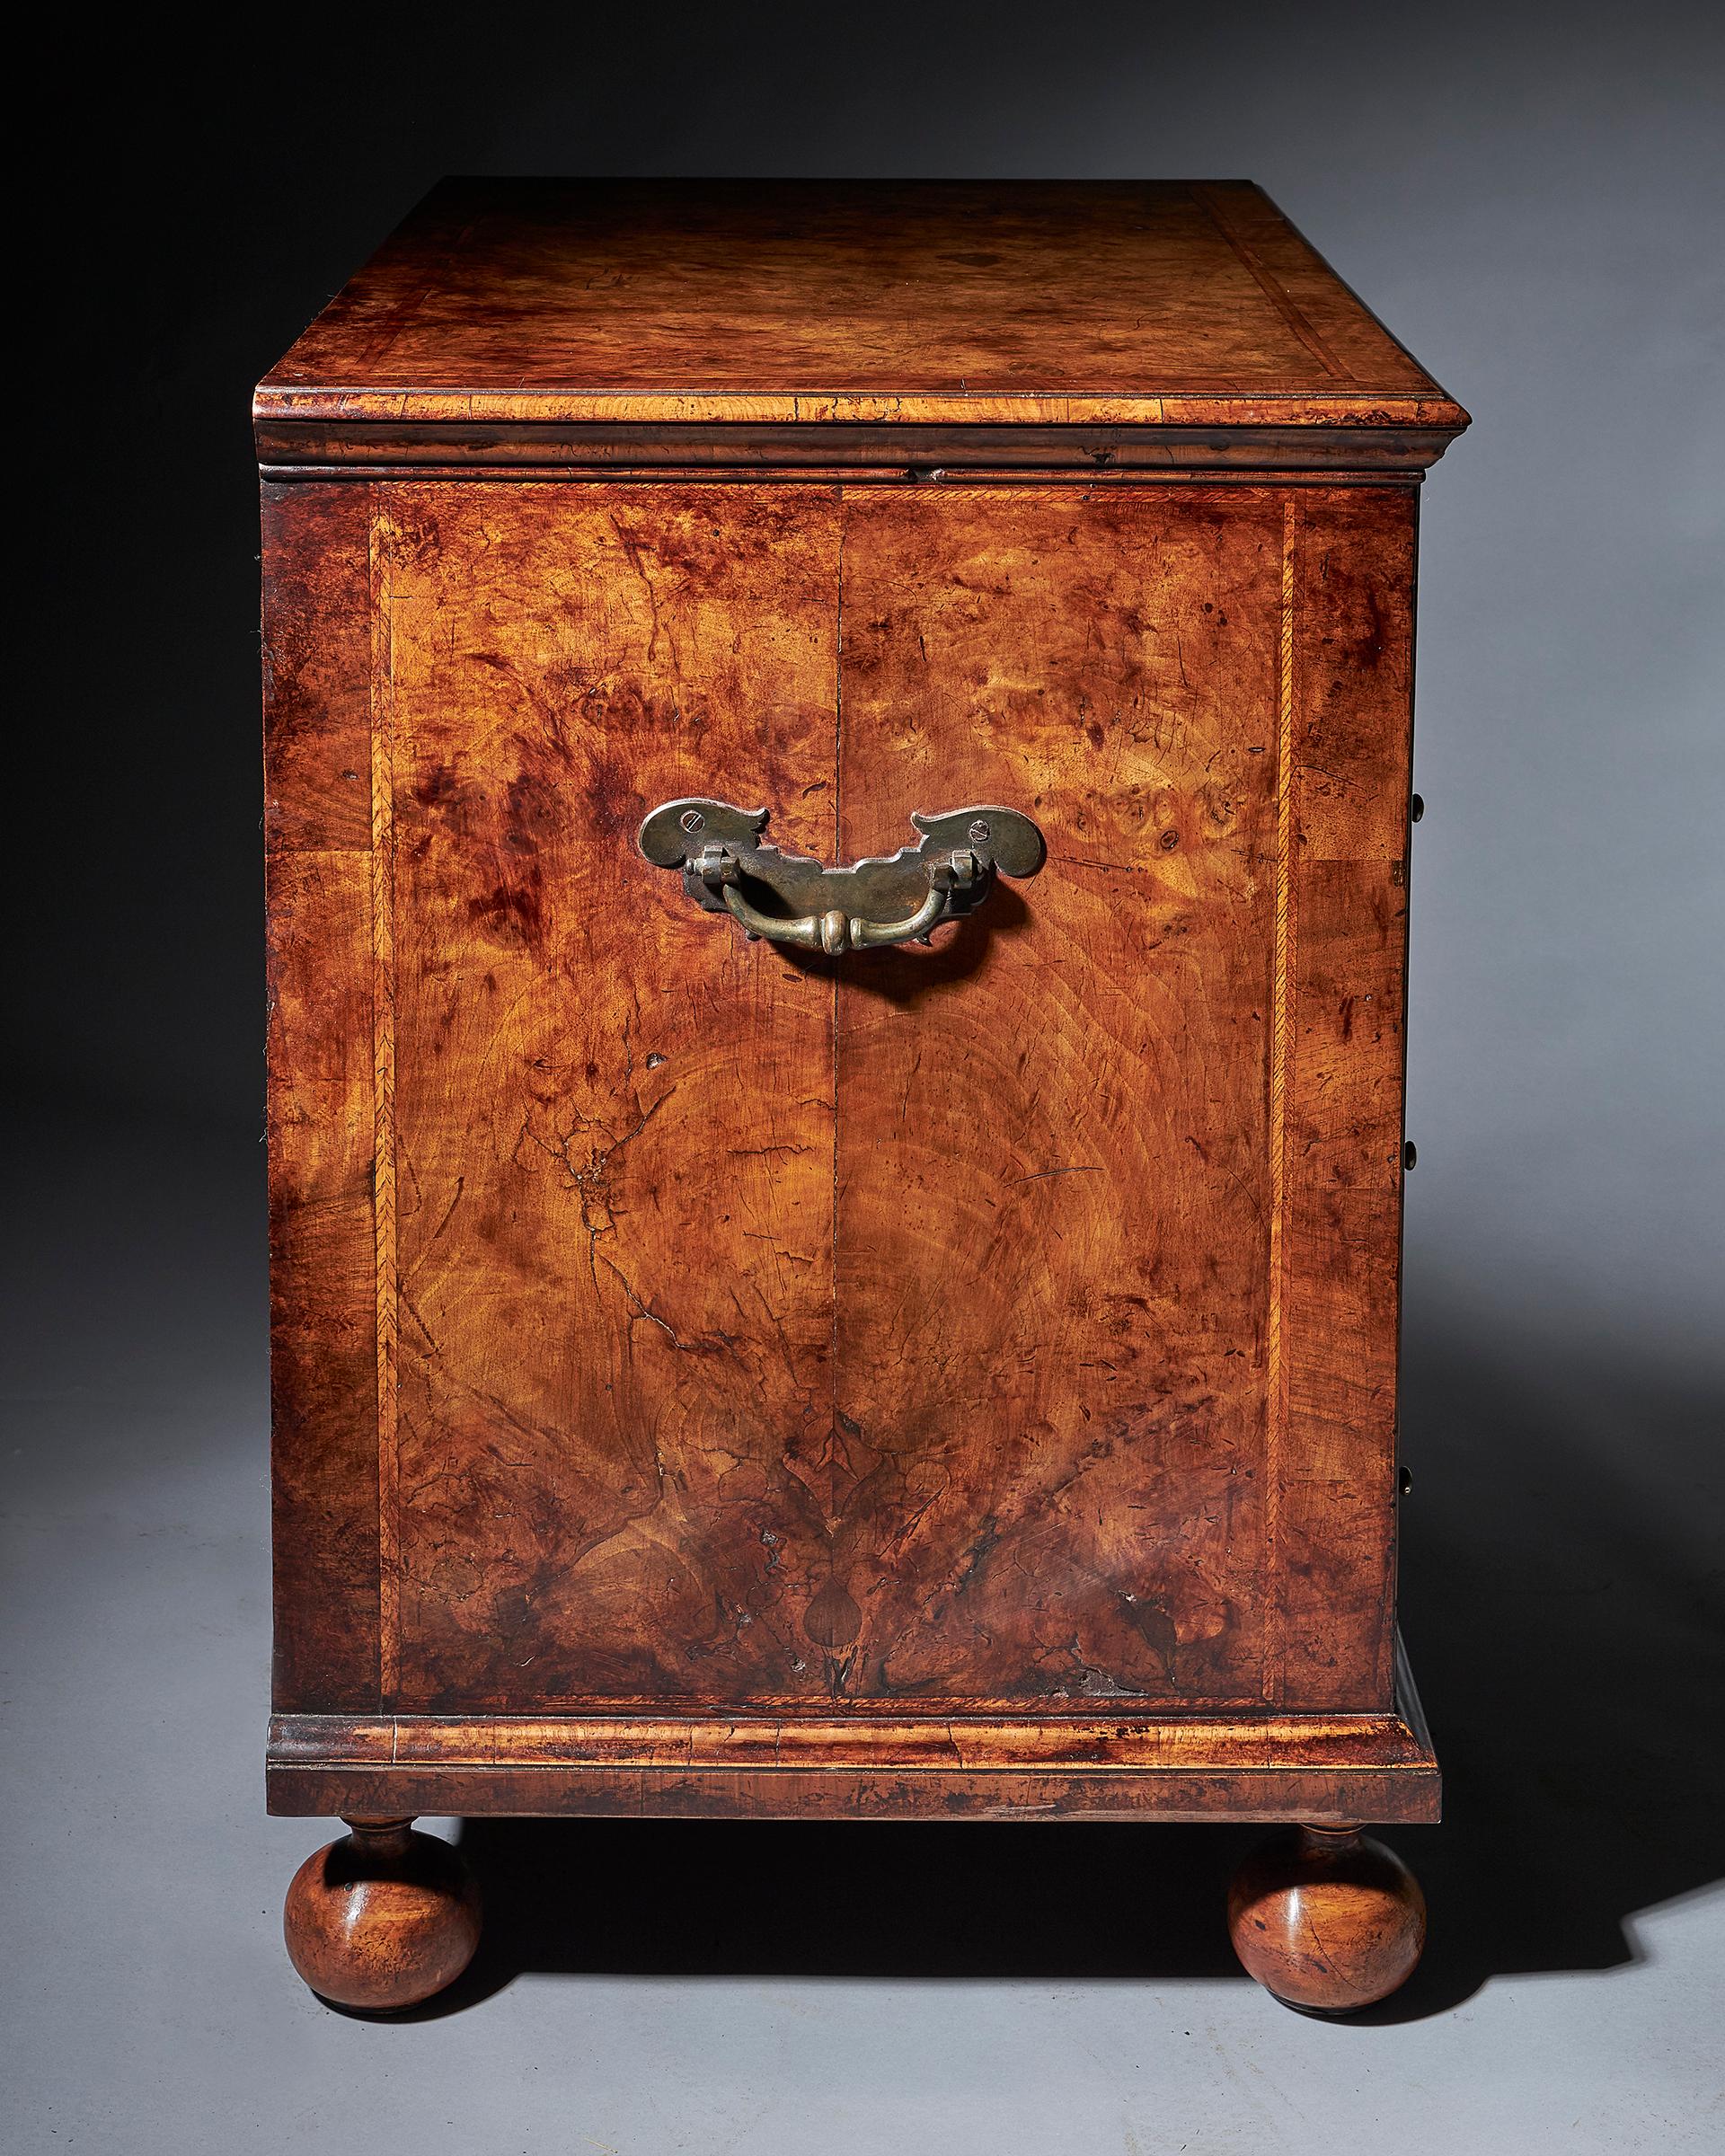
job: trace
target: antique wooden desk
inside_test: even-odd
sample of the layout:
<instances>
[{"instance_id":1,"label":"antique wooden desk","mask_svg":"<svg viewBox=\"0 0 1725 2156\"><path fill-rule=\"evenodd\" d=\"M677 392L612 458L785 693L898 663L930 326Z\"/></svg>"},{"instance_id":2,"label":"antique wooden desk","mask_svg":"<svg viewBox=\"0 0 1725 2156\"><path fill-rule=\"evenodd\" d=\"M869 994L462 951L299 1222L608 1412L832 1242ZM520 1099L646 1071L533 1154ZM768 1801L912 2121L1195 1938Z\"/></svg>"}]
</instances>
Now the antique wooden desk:
<instances>
[{"instance_id":1,"label":"antique wooden desk","mask_svg":"<svg viewBox=\"0 0 1725 2156\"><path fill-rule=\"evenodd\" d=\"M1403 1002L1417 487L1466 418L1250 184L690 184L446 182L317 321L257 393L265 544L277 1632L270 1804L350 1823L289 1890L289 1950L317 1991L356 2005L408 2004L458 1974L477 1938L478 1902L453 1851L409 1826L420 1813L1275 1821L1294 1829L1235 1878L1233 1936L1252 1974L1290 2001L1339 2010L1392 1989L1420 1950L1419 1889L1360 1823L1434 1820L1439 1783L1394 1630Z\"/></svg>"}]
</instances>

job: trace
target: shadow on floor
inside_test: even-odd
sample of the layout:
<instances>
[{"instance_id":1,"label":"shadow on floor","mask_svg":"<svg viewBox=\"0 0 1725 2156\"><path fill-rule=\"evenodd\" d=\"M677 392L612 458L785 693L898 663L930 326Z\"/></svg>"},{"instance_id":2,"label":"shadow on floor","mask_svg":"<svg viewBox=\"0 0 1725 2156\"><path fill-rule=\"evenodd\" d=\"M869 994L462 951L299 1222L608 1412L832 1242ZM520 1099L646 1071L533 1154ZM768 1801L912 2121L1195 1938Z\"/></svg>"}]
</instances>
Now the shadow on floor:
<instances>
[{"instance_id":1,"label":"shadow on floor","mask_svg":"<svg viewBox=\"0 0 1725 2156\"><path fill-rule=\"evenodd\" d=\"M1402 1617L1446 1779L1446 1825L1388 1835L1423 1880L1434 1920L1426 1961L1405 1990L1353 2025L1415 2019L1454 2008L1496 1974L1612 1968L1634 1960L1625 1917L1725 1877L1725 1784L1713 1715L1725 1689L1719 1565L1719 1402L1703 1381L1604 1367L1527 1342L1489 1354L1473 1327L1428 1321L1407 1342L1403 1449L1416 1478L1403 1521ZM678 1975L1178 1980L1240 1977L1222 1926L1221 1902L1230 1869L1261 1830L1195 1826L755 1824L483 1820L467 1823L463 1840L488 1899L486 1940L469 1975L423 2015L461 2010L527 1971Z\"/></svg>"},{"instance_id":2,"label":"shadow on floor","mask_svg":"<svg viewBox=\"0 0 1725 2156\"><path fill-rule=\"evenodd\" d=\"M1402 1617L1446 1776L1446 1825L1388 1835L1424 1882L1433 1922L1426 1961L1404 1992L1359 2020L1412 2019L1454 2007L1495 1974L1613 1969L1634 1960L1626 1918L1725 1878L1725 1762L1717 1730L1725 1686L1721 1386L1708 1375L1465 1311L1417 1282L1403 1369L1403 1451L1416 1480L1403 1518ZM467 1977L422 2014L456 2011L528 1973L1173 1981L1236 1976L1220 1913L1226 1877L1259 1829L1187 1826L759 1824L469 1821L463 1838L488 1900L486 1939ZM21 1393L167 1402L253 1378L261 1334L258 1153L254 1136L31 1102L7 1126L19 1144L7 1185L22 1222L3 1303L14 1326L8 1362ZM110 1467L58 1445L43 1458L10 1462L20 1503L66 1480L86 1504ZM128 1471L173 1434L115 1409L110 1448Z\"/></svg>"},{"instance_id":3,"label":"shadow on floor","mask_svg":"<svg viewBox=\"0 0 1725 2156\"><path fill-rule=\"evenodd\" d=\"M1404 1516L1401 1610L1446 1779L1445 1825L1404 1842L1435 1913L1427 1973L1463 1996L1494 1974L1606 1970L1636 1959L1625 1919L1725 1878L1725 1750L1720 1744L1717 1703L1725 1694L1724 1394L1713 1371L1631 1363L1588 1344L1566 1346L1529 1335L1512 1344L1483 1342L1480 1327L1428 1321L1408 1338L1404 1386L1405 1452L1417 1480Z\"/></svg>"}]
</instances>

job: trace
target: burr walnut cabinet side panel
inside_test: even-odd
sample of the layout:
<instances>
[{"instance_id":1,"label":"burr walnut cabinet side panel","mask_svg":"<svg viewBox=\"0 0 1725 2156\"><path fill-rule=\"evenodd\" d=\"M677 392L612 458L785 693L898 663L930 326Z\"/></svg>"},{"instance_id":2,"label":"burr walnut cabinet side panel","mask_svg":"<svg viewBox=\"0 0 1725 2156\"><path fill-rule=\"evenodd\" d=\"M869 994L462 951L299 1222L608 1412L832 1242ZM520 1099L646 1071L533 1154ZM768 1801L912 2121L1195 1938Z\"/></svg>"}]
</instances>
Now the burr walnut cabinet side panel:
<instances>
[{"instance_id":1,"label":"burr walnut cabinet side panel","mask_svg":"<svg viewBox=\"0 0 1725 2156\"><path fill-rule=\"evenodd\" d=\"M279 1706L297 1711L850 1701L1015 1707L1388 1709L1391 1694L1394 1349L1412 498L1400 490L1051 484L995 487L340 482L267 490ZM1051 846L1045 877L921 950L833 961L746 943L632 853L639 816L681 792L768 805L780 843L833 860L902 843L908 812L994 797L1039 817Z\"/></svg>"}]
</instances>

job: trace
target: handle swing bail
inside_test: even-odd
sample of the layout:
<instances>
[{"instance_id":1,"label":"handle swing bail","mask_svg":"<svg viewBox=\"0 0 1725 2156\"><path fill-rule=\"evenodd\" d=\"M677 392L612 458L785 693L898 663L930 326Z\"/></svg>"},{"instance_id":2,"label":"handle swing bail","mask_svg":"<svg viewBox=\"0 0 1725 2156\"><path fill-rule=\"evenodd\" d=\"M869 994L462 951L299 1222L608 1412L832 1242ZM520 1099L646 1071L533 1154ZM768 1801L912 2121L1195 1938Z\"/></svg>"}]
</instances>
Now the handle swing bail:
<instances>
[{"instance_id":1,"label":"handle swing bail","mask_svg":"<svg viewBox=\"0 0 1725 2156\"><path fill-rule=\"evenodd\" d=\"M759 843L769 813L703 798L664 802L646 817L638 835L638 850L653 865L682 870L685 892L707 912L727 911L750 936L833 954L928 941L937 924L971 913L986 899L997 870L1016 879L1035 876L1046 858L1046 844L1035 822L1016 810L985 804L932 816L911 814L922 843L889 857L863 859L847 867L831 867Z\"/></svg>"}]
</instances>

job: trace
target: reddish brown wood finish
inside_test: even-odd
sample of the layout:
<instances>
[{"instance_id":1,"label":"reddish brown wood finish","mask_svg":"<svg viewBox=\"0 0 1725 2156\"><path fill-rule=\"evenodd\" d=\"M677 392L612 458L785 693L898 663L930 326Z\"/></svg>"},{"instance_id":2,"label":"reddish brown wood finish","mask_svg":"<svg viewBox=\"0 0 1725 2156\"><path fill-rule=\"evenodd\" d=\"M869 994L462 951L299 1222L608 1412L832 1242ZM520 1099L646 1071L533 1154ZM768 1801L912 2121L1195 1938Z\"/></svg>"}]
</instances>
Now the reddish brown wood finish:
<instances>
[{"instance_id":1,"label":"reddish brown wood finish","mask_svg":"<svg viewBox=\"0 0 1725 2156\"><path fill-rule=\"evenodd\" d=\"M266 808L270 953L268 1102L271 1258L271 1378L276 1697L361 1711L379 1699L379 1345L374 1185L378 1117L375 1086L371 773L370 501L366 489L344 488L267 491L263 515Z\"/></svg>"},{"instance_id":2,"label":"reddish brown wood finish","mask_svg":"<svg viewBox=\"0 0 1725 2156\"><path fill-rule=\"evenodd\" d=\"M432 1811L690 1816L1232 1818L1349 1823L1365 1810L1379 1820L1435 1821L1440 1792L1429 1741L1404 1670L1396 1711L1389 1715L1084 1716L999 1719L805 1709L783 1716L623 1713L495 1718L280 1716L271 1727L271 1807L288 1813L325 1814L339 1806L412 1802Z\"/></svg>"},{"instance_id":3,"label":"reddish brown wood finish","mask_svg":"<svg viewBox=\"0 0 1725 2156\"><path fill-rule=\"evenodd\" d=\"M1429 462L1467 418L1354 297L1258 189L1242 181L1104 183L504 181L447 181L326 310L259 389L257 411L265 460L385 461L446 438L484 458L569 454L555 431L624 426L698 429L681 461L722 456L727 429L861 425L891 431L915 427L1176 429L1189 463L1208 462L1218 435L1253 433L1261 464L1303 456L1297 434L1349 429L1359 461ZM1101 445L1073 445L1085 462Z\"/></svg>"},{"instance_id":4,"label":"reddish brown wood finish","mask_svg":"<svg viewBox=\"0 0 1725 2156\"><path fill-rule=\"evenodd\" d=\"M1225 1706L1263 1700L1264 1387L1269 1291L1266 1045L1275 885L1276 715L1282 511L1275 494L1041 487L860 491L845 498L840 852L848 857L885 846L909 805L955 797L1023 805L1048 834L1048 866L933 951L901 950L838 974L837 1577L855 1609L844 1672L862 1691L924 1698Z\"/></svg>"},{"instance_id":5,"label":"reddish brown wood finish","mask_svg":"<svg viewBox=\"0 0 1725 2156\"><path fill-rule=\"evenodd\" d=\"M833 498L762 488L715 500L689 490L386 489L394 783L399 1345L398 1496L385 1529L400 1573L398 1703L414 1709L525 1709L565 1701L709 1701L820 1695L819 1656L802 1633L815 1507L798 1463L831 1429L833 1106L831 985L705 922L636 853L632 836L647 808L716 785L773 802L786 842L821 853L833 844L839 524Z\"/></svg>"},{"instance_id":6,"label":"reddish brown wood finish","mask_svg":"<svg viewBox=\"0 0 1725 2156\"><path fill-rule=\"evenodd\" d=\"M1411 1976L1423 1952L1427 1925L1425 1899L1411 1872L1385 1845L1352 1829L1307 1825L1284 1834L1250 1857L1235 1874L1227 1900L1230 1936L1243 1965L1259 1983L1287 2003L1311 2011L1345 2014L1369 2006L1398 1989Z\"/></svg>"},{"instance_id":7,"label":"reddish brown wood finish","mask_svg":"<svg viewBox=\"0 0 1725 2156\"><path fill-rule=\"evenodd\" d=\"M320 849L315 889L346 895L340 932L293 915L288 943L315 985L306 1020L334 1029L332 1118L378 1136L380 1452L353 1433L341 1454L354 1547L378 1507L383 1614L318 1605L349 1652L376 1625L383 1700L411 1710L919 1698L969 1709L1119 1699L1150 1706L1388 1707L1402 888L1405 775L1410 505L1403 494L1126 489L671 490L610 486L376 488L368 546L378 623L370 876ZM632 830L655 800L716 789L773 803L786 840L829 856L884 847L937 794L1023 801L1051 834L1048 870L932 950L804 966L700 916L632 850ZM348 1324L361 1322L363 1221L344 1219ZM1314 631L1302 594L1327 581L1337 602Z\"/></svg>"},{"instance_id":8,"label":"reddish brown wood finish","mask_svg":"<svg viewBox=\"0 0 1725 2156\"><path fill-rule=\"evenodd\" d=\"M320 1996L349 2009L375 2012L400 2010L420 2003L452 1984L472 1959L481 1931L479 1894L458 1851L442 1840L413 1831L407 1818L352 1818L348 1833L308 1858L288 1886L283 1931L296 1973Z\"/></svg>"},{"instance_id":9,"label":"reddish brown wood finish","mask_svg":"<svg viewBox=\"0 0 1725 2156\"><path fill-rule=\"evenodd\" d=\"M267 490L263 502L262 541L267 794L265 827L271 858L303 853L370 853L372 838L370 770L372 643L370 572L373 502L365 487Z\"/></svg>"},{"instance_id":10,"label":"reddish brown wood finish","mask_svg":"<svg viewBox=\"0 0 1725 2156\"><path fill-rule=\"evenodd\" d=\"M260 394L261 453L303 470L265 486L278 1618L271 1806L376 1817L434 1811L1426 1819L1437 1816L1437 1765L1394 1654L1394 1430L1415 473L1464 420L1252 189L663 190L446 190L305 339ZM923 948L828 959L747 941L634 851L641 816L680 793L769 807L776 842L833 861L904 844L909 812L993 799L1033 814L1049 841L1044 871Z\"/></svg>"}]
</instances>

